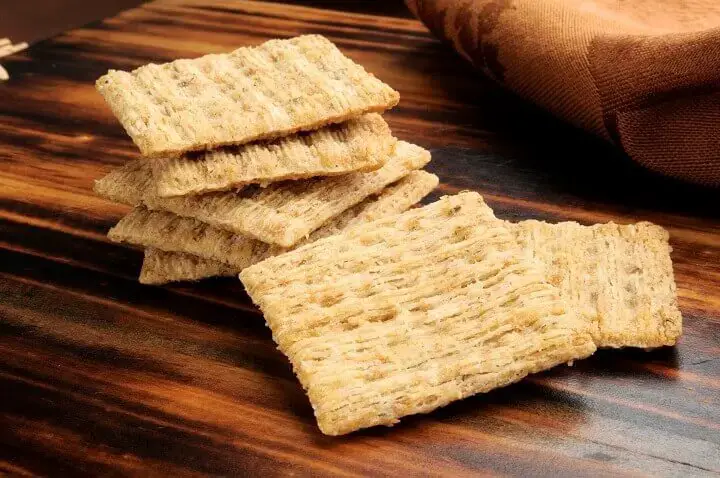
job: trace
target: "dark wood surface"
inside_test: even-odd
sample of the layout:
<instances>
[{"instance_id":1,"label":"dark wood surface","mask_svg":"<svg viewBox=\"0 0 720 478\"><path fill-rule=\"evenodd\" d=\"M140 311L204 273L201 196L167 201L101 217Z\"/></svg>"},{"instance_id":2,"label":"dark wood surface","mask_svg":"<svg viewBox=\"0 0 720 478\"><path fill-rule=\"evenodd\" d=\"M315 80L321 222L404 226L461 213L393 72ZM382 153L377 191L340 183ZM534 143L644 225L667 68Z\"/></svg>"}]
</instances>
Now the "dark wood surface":
<instances>
[{"instance_id":1,"label":"dark wood surface","mask_svg":"<svg viewBox=\"0 0 720 478\"><path fill-rule=\"evenodd\" d=\"M134 474L141 475L411 474L594 475L704 476L720 473L720 194L684 185L643 172L602 142L562 124L483 81L450 50L433 39L421 24L403 16L383 17L401 9L367 9L381 14L358 14L358 2L328 10L275 3L181 0L152 3L38 44L5 62L13 78L0 89L0 473L54 475ZM238 281L229 279L157 288L136 283L142 253L108 242L104 234L128 209L93 196L92 181L136 155L136 150L93 87L94 80L109 68L129 69L151 61L196 56L310 31L327 35L345 52L401 92L401 104L386 116L397 136L433 149L431 169L442 178L437 195L470 188L482 192L500 217L628 223L647 219L669 228L685 333L678 347L652 351L604 350L570 368L560 367L501 390L464 400L425 416L410 417L394 428L377 428L339 438L323 437L317 430L308 401Z\"/></svg>"}]
</instances>

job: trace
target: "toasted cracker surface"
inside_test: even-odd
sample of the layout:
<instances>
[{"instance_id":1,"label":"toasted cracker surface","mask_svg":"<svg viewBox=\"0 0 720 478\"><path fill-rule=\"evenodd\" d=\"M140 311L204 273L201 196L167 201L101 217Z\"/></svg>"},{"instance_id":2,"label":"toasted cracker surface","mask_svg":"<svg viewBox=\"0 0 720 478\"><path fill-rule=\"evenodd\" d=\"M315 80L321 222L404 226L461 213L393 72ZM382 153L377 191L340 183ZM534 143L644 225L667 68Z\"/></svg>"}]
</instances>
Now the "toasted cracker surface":
<instances>
[{"instance_id":1,"label":"toasted cracker surface","mask_svg":"<svg viewBox=\"0 0 720 478\"><path fill-rule=\"evenodd\" d=\"M667 230L647 222L630 225L618 225L613 223L584 226L574 222L551 224L532 220L509 225L523 247L536 258L544 263L549 281L560 289L562 297L592 326L592 333L598 347L639 347L648 348L674 344L682 333L682 317L677 305L676 292Z\"/></svg>"},{"instance_id":2,"label":"toasted cracker surface","mask_svg":"<svg viewBox=\"0 0 720 478\"><path fill-rule=\"evenodd\" d=\"M255 47L244 47L227 54L212 54L191 60L185 59L159 65L150 63L131 72L112 70L97 80L96 87L145 157L178 156L187 151L212 149L224 145L248 143L255 140L280 137L298 131L315 129L327 124L340 122L367 112L381 112L399 103L399 94L391 88L345 56L327 39L318 35L308 35L284 40L271 40Z\"/></svg>"},{"instance_id":3,"label":"toasted cracker surface","mask_svg":"<svg viewBox=\"0 0 720 478\"><path fill-rule=\"evenodd\" d=\"M241 236L213 227L194 219L180 216L164 211L152 211L142 207L136 207L108 232L108 236L112 241L128 243L148 248L155 248L170 252L182 252L206 258L219 260L227 265L242 269L251 264L266 253L270 246L264 243Z\"/></svg>"},{"instance_id":4,"label":"toasted cracker surface","mask_svg":"<svg viewBox=\"0 0 720 478\"><path fill-rule=\"evenodd\" d=\"M387 185L426 165L430 160L430 153L418 146L399 140L391 155L380 169L367 173L353 173L341 176L297 181L285 181L273 184L265 188L248 188L239 192L217 192L194 196L162 198L157 195L150 162L144 160L128 163L122 167L112 171L95 183L95 192L112 200L131 205L143 204L151 209L171 212L181 216L193 218L240 235L247 235L264 242L275 243L282 247L291 247L332 218L370 196L379 193Z\"/></svg>"},{"instance_id":5,"label":"toasted cracker surface","mask_svg":"<svg viewBox=\"0 0 720 478\"><path fill-rule=\"evenodd\" d=\"M555 287L545 281L542 268L522 250L502 222L484 220L492 214L477 193L463 193L405 213L365 224L266 260L244 270L240 276L254 302L259 305L281 351L288 356L311 401L321 431L334 436L378 424L392 425L405 415L428 412L453 401L514 382L529 374L589 355L596 349L585 323L567 311Z\"/></svg>"},{"instance_id":6,"label":"toasted cracker surface","mask_svg":"<svg viewBox=\"0 0 720 478\"><path fill-rule=\"evenodd\" d=\"M249 236L261 241L285 247L293 246L329 220L373 194L377 194L387 185L426 165L430 159L430 153L419 146L400 141L385 165L376 171L365 173L355 173L334 177L276 183L264 188L249 188L238 193L220 192L201 195L170 198L160 198L153 194L144 197L143 202L151 209L165 210L181 216L191 217L237 234Z\"/></svg>"},{"instance_id":7,"label":"toasted cracker surface","mask_svg":"<svg viewBox=\"0 0 720 478\"><path fill-rule=\"evenodd\" d=\"M144 197L154 190L154 183L151 166L147 161L141 160L127 162L122 166L111 171L101 179L95 181L94 186L94 190L98 195L119 203L135 206L140 205Z\"/></svg>"},{"instance_id":8,"label":"toasted cracker surface","mask_svg":"<svg viewBox=\"0 0 720 478\"><path fill-rule=\"evenodd\" d=\"M270 142L259 142L209 151L198 154L187 154L177 158L165 158L150 161L152 167L158 195L162 197L178 196L231 189L250 184L266 184L283 180L337 175L353 172L368 172L380 168L391 154L396 142L387 124L379 114L371 113L340 124L330 125L308 133L297 134Z\"/></svg>"},{"instance_id":9,"label":"toasted cracker surface","mask_svg":"<svg viewBox=\"0 0 720 478\"><path fill-rule=\"evenodd\" d=\"M220 230L190 218L185 218L169 213L136 208L116 225L108 234L111 240L130 243L146 247L179 252L177 257L170 253L154 255L152 261L147 260L147 252L141 276L156 278L153 283L162 283L183 280L195 280L216 275L216 271L221 270L217 263L221 263L237 272L268 257L288 251L282 248ZM371 197L344 212L313 233L301 243L307 243L339 232L345 228L404 211L419 201L439 184L437 176L423 171L413 171L409 175L382 191L380 195ZM191 255L198 256L191 261L185 256ZM200 257L208 260L201 262ZM174 260L180 264L173 265Z\"/></svg>"},{"instance_id":10,"label":"toasted cracker surface","mask_svg":"<svg viewBox=\"0 0 720 478\"><path fill-rule=\"evenodd\" d=\"M238 274L234 268L218 261L214 261L189 254L174 252L167 252L153 248L146 249L139 279L140 283L151 285L158 285L178 281L194 281L209 277L220 276L232 276Z\"/></svg>"},{"instance_id":11,"label":"toasted cracker surface","mask_svg":"<svg viewBox=\"0 0 720 478\"><path fill-rule=\"evenodd\" d=\"M438 186L439 178L435 175L422 170L413 171L395 183L388 186L377 195L367 198L359 204L345 211L315 231L306 239L301 241L296 247L336 234L347 228L373 221L377 219L398 214L405 211L416 204ZM272 245L272 255L287 252L287 249Z\"/></svg>"}]
</instances>

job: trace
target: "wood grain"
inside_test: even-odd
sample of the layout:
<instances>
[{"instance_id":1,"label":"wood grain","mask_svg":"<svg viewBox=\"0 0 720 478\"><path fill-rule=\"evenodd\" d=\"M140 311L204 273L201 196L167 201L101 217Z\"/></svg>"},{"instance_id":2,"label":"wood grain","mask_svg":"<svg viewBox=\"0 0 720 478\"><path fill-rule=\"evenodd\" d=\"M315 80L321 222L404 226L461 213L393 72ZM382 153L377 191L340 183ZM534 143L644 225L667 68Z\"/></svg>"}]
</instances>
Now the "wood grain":
<instances>
[{"instance_id":1,"label":"wood grain","mask_svg":"<svg viewBox=\"0 0 720 478\"><path fill-rule=\"evenodd\" d=\"M459 475L480 474L576 476L629 475L708 476L720 470L720 193L679 184L644 172L601 142L560 123L482 80L415 20L275 3L185 0L161 0L40 43L6 62L12 78L0 90L0 472L23 475L151 475L406 474ZM142 253L108 242L104 234L127 209L93 196L92 181L137 153L92 85L108 68L129 69L148 63L223 51L273 38L312 32L325 34L349 55L401 92L401 104L386 117L397 136L432 149L434 160L429 169L443 180L436 196L469 188L483 193L500 218L627 222L649 220L669 228L686 333L677 347L647 352L635 350L602 351L570 368L558 368L502 390L464 400L425 416L411 417L392 429L373 429L341 438L324 437L318 432L306 397L239 283L231 278L156 289L136 283Z\"/></svg>"}]
</instances>

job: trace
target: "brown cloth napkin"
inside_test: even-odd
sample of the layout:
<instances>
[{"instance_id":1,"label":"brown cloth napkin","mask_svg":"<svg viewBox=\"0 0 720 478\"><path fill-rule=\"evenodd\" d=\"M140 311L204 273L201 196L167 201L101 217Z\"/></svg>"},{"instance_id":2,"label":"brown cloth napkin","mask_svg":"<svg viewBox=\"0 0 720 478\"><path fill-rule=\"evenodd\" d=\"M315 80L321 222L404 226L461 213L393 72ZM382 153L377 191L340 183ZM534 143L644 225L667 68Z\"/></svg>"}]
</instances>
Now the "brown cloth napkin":
<instances>
[{"instance_id":1,"label":"brown cloth napkin","mask_svg":"<svg viewBox=\"0 0 720 478\"><path fill-rule=\"evenodd\" d=\"M720 0L405 0L409 7L436 35L452 44L456 50L486 74L515 92L557 115L618 145L634 160L652 170L701 184L720 186Z\"/></svg>"}]
</instances>

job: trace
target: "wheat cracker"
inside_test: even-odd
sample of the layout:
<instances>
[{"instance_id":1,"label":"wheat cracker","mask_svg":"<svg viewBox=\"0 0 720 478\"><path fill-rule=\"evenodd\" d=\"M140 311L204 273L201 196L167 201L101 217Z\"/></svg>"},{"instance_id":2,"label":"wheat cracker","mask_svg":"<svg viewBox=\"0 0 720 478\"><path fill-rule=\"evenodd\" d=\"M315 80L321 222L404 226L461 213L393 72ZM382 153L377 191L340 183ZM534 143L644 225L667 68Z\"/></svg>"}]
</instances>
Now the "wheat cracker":
<instances>
[{"instance_id":1,"label":"wheat cracker","mask_svg":"<svg viewBox=\"0 0 720 478\"><path fill-rule=\"evenodd\" d=\"M336 435L379 424L392 425L405 415L428 412L453 401L512 383L531 373L592 354L596 350L586 324L565 308L556 288L545 281L541 266L525 253L502 222L485 220L493 214L477 193L463 193L405 213L358 226L249 267L239 275L253 301L260 307L281 351L287 355L312 404L320 428L325 434Z\"/></svg>"},{"instance_id":2,"label":"wheat cracker","mask_svg":"<svg viewBox=\"0 0 720 478\"><path fill-rule=\"evenodd\" d=\"M102 178L94 182L94 190L98 195L116 202L132 206L136 206L140 205L145 197L153 193L155 189L152 169L149 163L143 160L128 161L122 166L112 170Z\"/></svg>"},{"instance_id":3,"label":"wheat cracker","mask_svg":"<svg viewBox=\"0 0 720 478\"><path fill-rule=\"evenodd\" d=\"M154 248L147 248L144 253L144 258L139 279L139 283L150 285L162 285L170 282L187 281L195 281L211 277L220 277L237 275L238 271L224 263L181 252L168 252Z\"/></svg>"},{"instance_id":4,"label":"wheat cracker","mask_svg":"<svg viewBox=\"0 0 720 478\"><path fill-rule=\"evenodd\" d=\"M186 151L209 150L222 146L280 137L299 131L316 129L327 124L340 122L367 112L381 112L396 105L400 99L398 93L341 53L333 43L320 35L306 35L284 40L271 40L254 47L244 47L225 54L211 54L195 59L183 59L163 64L148 64L130 72L112 70L97 80L96 87L122 125L145 157L178 156Z\"/></svg>"},{"instance_id":5,"label":"wheat cracker","mask_svg":"<svg viewBox=\"0 0 720 478\"><path fill-rule=\"evenodd\" d=\"M544 264L548 280L559 289L563 298L579 315L591 325L591 331L598 347L635 347L650 348L675 344L682 332L682 316L677 305L676 291L667 230L647 222L628 225L618 225L613 223L584 226L574 222L565 222L554 224L531 220L507 225L527 252Z\"/></svg>"},{"instance_id":6,"label":"wheat cracker","mask_svg":"<svg viewBox=\"0 0 720 478\"><path fill-rule=\"evenodd\" d=\"M246 189L237 194L223 192L176 198L160 198L154 195L146 197L144 201L149 208L169 211L181 216L191 217L237 234L249 236L261 241L290 248L332 218L371 195L379 193L383 188L405 176L410 172L424 167L430 160L430 153L419 146L400 141L385 165L376 171L365 173L353 173L341 176L275 183L266 188Z\"/></svg>"},{"instance_id":7,"label":"wheat cracker","mask_svg":"<svg viewBox=\"0 0 720 478\"><path fill-rule=\"evenodd\" d=\"M185 218L169 213L136 208L119 222L108 234L111 240L162 250L166 253L161 256L155 254L152 261L147 260L147 253L140 277L154 277L153 283L160 283L163 277L167 277L166 282L181 280L194 280L215 275L221 264L239 271L264 259L287 251L287 249L271 245L249 238L218 229L190 218ZM301 243L308 243L339 232L348 227L402 212L415 204L432 191L438 184L438 177L424 171L414 171L394 184L388 187L377 196L370 197L339 215L317 230ZM187 258L189 254L203 258L206 262L194 259L196 266ZM177 258L168 252L179 252ZM176 260L178 265L171 264Z\"/></svg>"},{"instance_id":8,"label":"wheat cracker","mask_svg":"<svg viewBox=\"0 0 720 478\"><path fill-rule=\"evenodd\" d=\"M380 168L391 154L396 142L387 124L380 115L372 113L335 125L330 125L308 133L297 134L270 142L259 142L238 146L228 147L196 154L186 154L178 158L166 158L149 161L152 166L158 196L163 197L179 196L238 188L250 184L267 184L283 180L339 175L354 172L368 172Z\"/></svg>"},{"instance_id":9,"label":"wheat cracker","mask_svg":"<svg viewBox=\"0 0 720 478\"><path fill-rule=\"evenodd\" d=\"M240 235L246 235L267 243L273 243L283 247L291 247L332 218L371 195L379 193L387 185L426 165L430 160L430 153L422 148L400 140L385 165L376 171L365 173L355 173L334 177L274 183L266 188L247 188L239 192L218 192L186 197L161 198L156 195L152 180L152 172L146 163L128 172L129 165L112 172L107 176L96 182L95 189L99 194L117 201L132 204L140 197L144 205L151 209L168 211L184 217L190 217Z\"/></svg>"}]
</instances>

